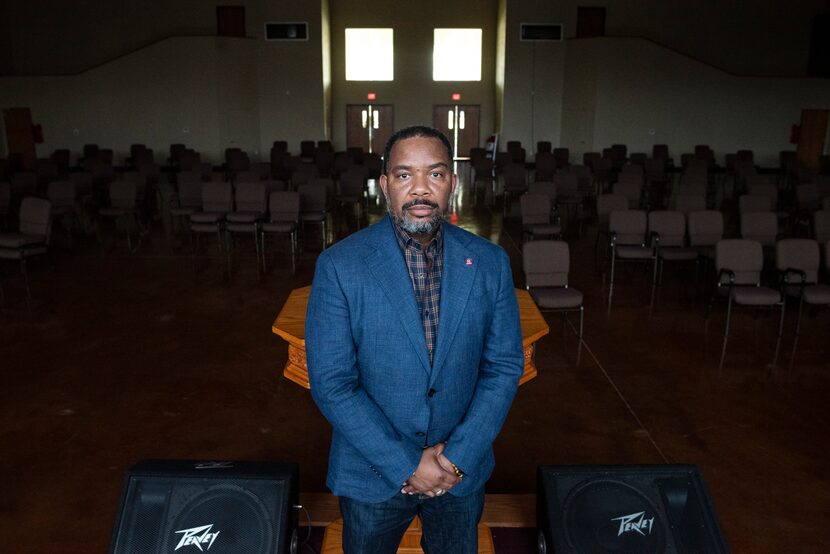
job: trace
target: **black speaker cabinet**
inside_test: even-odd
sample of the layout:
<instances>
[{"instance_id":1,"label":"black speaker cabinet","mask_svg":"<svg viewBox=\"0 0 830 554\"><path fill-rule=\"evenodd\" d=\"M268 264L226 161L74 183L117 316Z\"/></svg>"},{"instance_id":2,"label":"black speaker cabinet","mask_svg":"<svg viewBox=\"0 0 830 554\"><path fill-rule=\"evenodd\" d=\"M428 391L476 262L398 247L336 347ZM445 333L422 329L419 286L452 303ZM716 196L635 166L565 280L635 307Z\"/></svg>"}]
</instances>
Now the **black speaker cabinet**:
<instances>
[{"instance_id":1,"label":"black speaker cabinet","mask_svg":"<svg viewBox=\"0 0 830 554\"><path fill-rule=\"evenodd\" d=\"M540 554L672 554L717 554L729 551L705 485L696 465L655 465L651 466L542 466L537 469L537 514L538 548Z\"/></svg>"},{"instance_id":2,"label":"black speaker cabinet","mask_svg":"<svg viewBox=\"0 0 830 554\"><path fill-rule=\"evenodd\" d=\"M257 462L217 462L182 460L143 460L132 467L127 473L109 550L110 554L195 554L206 552L213 554L286 554L296 552L297 510L293 507L298 504L298 469L296 464Z\"/></svg>"}]
</instances>

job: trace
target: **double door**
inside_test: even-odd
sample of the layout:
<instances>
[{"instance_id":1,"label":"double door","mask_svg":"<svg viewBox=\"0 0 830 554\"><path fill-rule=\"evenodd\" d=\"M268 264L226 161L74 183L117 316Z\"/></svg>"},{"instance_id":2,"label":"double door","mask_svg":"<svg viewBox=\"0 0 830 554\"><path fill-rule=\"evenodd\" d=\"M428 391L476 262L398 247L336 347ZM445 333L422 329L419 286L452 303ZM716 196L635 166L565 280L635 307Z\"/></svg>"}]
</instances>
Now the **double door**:
<instances>
[{"instance_id":1,"label":"double door","mask_svg":"<svg viewBox=\"0 0 830 554\"><path fill-rule=\"evenodd\" d=\"M388 105L366 104L368 105L347 105L347 148L360 147L365 152L371 152L382 155L385 144L394 131L394 106Z\"/></svg>"},{"instance_id":2,"label":"double door","mask_svg":"<svg viewBox=\"0 0 830 554\"><path fill-rule=\"evenodd\" d=\"M435 105L433 112L433 126L445 134L453 147L454 154L456 159L465 159L469 157L471 148L479 147L479 128L480 106L476 105Z\"/></svg>"}]
</instances>

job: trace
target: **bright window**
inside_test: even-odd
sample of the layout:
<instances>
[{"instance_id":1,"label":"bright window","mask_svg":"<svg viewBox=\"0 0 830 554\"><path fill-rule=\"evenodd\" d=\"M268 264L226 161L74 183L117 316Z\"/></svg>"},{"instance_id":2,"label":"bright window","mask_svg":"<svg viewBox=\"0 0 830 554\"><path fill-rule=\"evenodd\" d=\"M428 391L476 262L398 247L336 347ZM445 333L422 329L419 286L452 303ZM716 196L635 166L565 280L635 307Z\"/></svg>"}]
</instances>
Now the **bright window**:
<instances>
[{"instance_id":1,"label":"bright window","mask_svg":"<svg viewBox=\"0 0 830 554\"><path fill-rule=\"evenodd\" d=\"M482 29L443 29L435 28L434 33L433 70L433 81L481 81L481 55Z\"/></svg>"},{"instance_id":2,"label":"bright window","mask_svg":"<svg viewBox=\"0 0 830 554\"><path fill-rule=\"evenodd\" d=\"M393 28L346 28L345 32L346 46L346 81L392 81L394 77L393 52Z\"/></svg>"}]
</instances>

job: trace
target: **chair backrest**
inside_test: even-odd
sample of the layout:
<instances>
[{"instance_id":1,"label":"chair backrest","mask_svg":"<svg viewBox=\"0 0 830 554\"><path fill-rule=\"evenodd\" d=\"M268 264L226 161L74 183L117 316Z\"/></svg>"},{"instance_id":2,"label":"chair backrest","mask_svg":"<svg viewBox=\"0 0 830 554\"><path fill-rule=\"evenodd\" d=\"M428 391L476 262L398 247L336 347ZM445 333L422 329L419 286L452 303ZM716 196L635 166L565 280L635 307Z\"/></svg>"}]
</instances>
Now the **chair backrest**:
<instances>
[{"instance_id":1,"label":"chair backrest","mask_svg":"<svg viewBox=\"0 0 830 554\"><path fill-rule=\"evenodd\" d=\"M645 160L643 165L645 173L646 179L650 181L664 181L666 178L666 160L658 157L652 157Z\"/></svg>"},{"instance_id":2,"label":"chair backrest","mask_svg":"<svg viewBox=\"0 0 830 554\"><path fill-rule=\"evenodd\" d=\"M52 204L52 207L73 207L75 203L75 186L73 182L68 180L63 181L54 181L50 183L47 188L47 196Z\"/></svg>"},{"instance_id":3,"label":"chair backrest","mask_svg":"<svg viewBox=\"0 0 830 554\"><path fill-rule=\"evenodd\" d=\"M310 163L301 163L294 171L291 176L292 184L296 187L309 182L313 179L319 176L317 165Z\"/></svg>"},{"instance_id":4,"label":"chair backrest","mask_svg":"<svg viewBox=\"0 0 830 554\"><path fill-rule=\"evenodd\" d=\"M641 210L615 210L610 212L609 217L609 231L616 234L616 244L625 245L641 245L645 244L645 237L647 226L647 217L645 212Z\"/></svg>"},{"instance_id":5,"label":"chair backrest","mask_svg":"<svg viewBox=\"0 0 830 554\"><path fill-rule=\"evenodd\" d=\"M255 182L260 180L261 178L259 173L255 171L251 170L241 171L236 173L234 177L234 183Z\"/></svg>"},{"instance_id":6,"label":"chair backrest","mask_svg":"<svg viewBox=\"0 0 830 554\"><path fill-rule=\"evenodd\" d=\"M527 173L524 164L518 163L508 163L503 170L503 175L505 186L524 186L527 182Z\"/></svg>"},{"instance_id":7,"label":"chair backrest","mask_svg":"<svg viewBox=\"0 0 830 554\"><path fill-rule=\"evenodd\" d=\"M694 247L703 246L713 246L723 238L724 230L724 222L723 215L720 211L712 210L701 210L688 213L688 232L690 245Z\"/></svg>"},{"instance_id":8,"label":"chair backrest","mask_svg":"<svg viewBox=\"0 0 830 554\"><path fill-rule=\"evenodd\" d=\"M669 156L669 152L668 145L664 144L654 144L652 151L652 157L661 159L668 160Z\"/></svg>"},{"instance_id":9,"label":"chair backrest","mask_svg":"<svg viewBox=\"0 0 830 554\"><path fill-rule=\"evenodd\" d=\"M811 239L783 239L776 242L776 266L779 271L784 271L788 269L794 269L804 271L806 275L806 283L813 284L818 281L818 272L820 265L820 256L819 243ZM800 276L790 274L790 284L800 284Z\"/></svg>"},{"instance_id":10,"label":"chair backrest","mask_svg":"<svg viewBox=\"0 0 830 554\"><path fill-rule=\"evenodd\" d=\"M557 189L555 183L547 181L539 181L529 184L528 193L533 194L543 194L548 197L551 206L555 206L557 195Z\"/></svg>"},{"instance_id":11,"label":"chair backrest","mask_svg":"<svg viewBox=\"0 0 830 554\"><path fill-rule=\"evenodd\" d=\"M525 193L520 198L520 205L521 217L523 226L549 223L551 214L549 197L544 194Z\"/></svg>"},{"instance_id":12,"label":"chair backrest","mask_svg":"<svg viewBox=\"0 0 830 554\"><path fill-rule=\"evenodd\" d=\"M181 180L177 183L178 195L178 205L182 208L197 208L201 207L202 201L202 190L203 184L200 178L196 180L187 179L182 182Z\"/></svg>"},{"instance_id":13,"label":"chair backrest","mask_svg":"<svg viewBox=\"0 0 830 554\"><path fill-rule=\"evenodd\" d=\"M742 215L755 212L770 212L772 209L772 203L769 197L760 195L749 194L739 196L739 214Z\"/></svg>"},{"instance_id":14,"label":"chair backrest","mask_svg":"<svg viewBox=\"0 0 830 554\"><path fill-rule=\"evenodd\" d=\"M777 208L778 200L778 189L776 185L766 182L758 182L748 186L751 196L764 196L769 198L771 209L774 210ZM763 178L764 176L759 176Z\"/></svg>"},{"instance_id":15,"label":"chair backrest","mask_svg":"<svg viewBox=\"0 0 830 554\"><path fill-rule=\"evenodd\" d=\"M636 181L627 181L619 181L613 185L613 190L614 194L622 195L627 199L629 208L631 209L635 209L639 207L643 187L642 182Z\"/></svg>"},{"instance_id":16,"label":"chair backrest","mask_svg":"<svg viewBox=\"0 0 830 554\"><path fill-rule=\"evenodd\" d=\"M741 217L740 229L742 238L758 241L764 246L774 246L778 233L778 222L776 214L769 212L753 212L744 214Z\"/></svg>"},{"instance_id":17,"label":"chair backrest","mask_svg":"<svg viewBox=\"0 0 830 554\"><path fill-rule=\"evenodd\" d=\"M201 184L203 180L201 172L188 170L189 171L181 171L176 174L176 182L180 187L182 184L197 183Z\"/></svg>"},{"instance_id":18,"label":"chair backrest","mask_svg":"<svg viewBox=\"0 0 830 554\"><path fill-rule=\"evenodd\" d=\"M562 171L559 171L554 178L554 182L556 186L557 194L561 196L575 195L579 194L579 181L577 175Z\"/></svg>"},{"instance_id":19,"label":"chair backrest","mask_svg":"<svg viewBox=\"0 0 830 554\"><path fill-rule=\"evenodd\" d=\"M353 166L341 174L339 182L339 186L340 194L344 196L363 196L365 190L366 182L365 174L362 170L363 166Z\"/></svg>"},{"instance_id":20,"label":"chair backrest","mask_svg":"<svg viewBox=\"0 0 830 554\"><path fill-rule=\"evenodd\" d=\"M815 238L819 243L823 243L830 239L830 208L826 208L821 210L817 210L813 215L813 227Z\"/></svg>"},{"instance_id":21,"label":"chair backrest","mask_svg":"<svg viewBox=\"0 0 830 554\"><path fill-rule=\"evenodd\" d=\"M115 181L109 184L110 203L113 208L132 209L136 206L137 189L136 184L131 181Z\"/></svg>"},{"instance_id":22,"label":"chair backrest","mask_svg":"<svg viewBox=\"0 0 830 554\"><path fill-rule=\"evenodd\" d=\"M643 165L629 164L623 166L620 171L619 176L619 180L629 180L642 182L644 175Z\"/></svg>"},{"instance_id":23,"label":"chair backrest","mask_svg":"<svg viewBox=\"0 0 830 554\"><path fill-rule=\"evenodd\" d=\"M202 208L204 212L217 213L225 214L233 211L233 196L231 184L227 182L219 181L212 181L203 184L202 189Z\"/></svg>"},{"instance_id":24,"label":"chair backrest","mask_svg":"<svg viewBox=\"0 0 830 554\"><path fill-rule=\"evenodd\" d=\"M684 214L688 214L695 211L702 211L706 210L706 199L704 195L686 194L679 194L673 197L673 206L675 210Z\"/></svg>"},{"instance_id":25,"label":"chair backrest","mask_svg":"<svg viewBox=\"0 0 830 554\"><path fill-rule=\"evenodd\" d=\"M37 187L37 176L34 172L26 171L17 172L12 176L10 181L12 190L17 197L33 195L35 194Z\"/></svg>"},{"instance_id":26,"label":"chair backrest","mask_svg":"<svg viewBox=\"0 0 830 554\"><path fill-rule=\"evenodd\" d=\"M522 259L527 287L563 287L568 285L568 277L570 261L568 244L564 241L547 240L529 241L523 245L523 254Z\"/></svg>"},{"instance_id":27,"label":"chair backrest","mask_svg":"<svg viewBox=\"0 0 830 554\"><path fill-rule=\"evenodd\" d=\"M249 171L253 172L258 176L258 180L266 180L272 178L272 173L271 164L267 162L257 162L252 164L251 165Z\"/></svg>"},{"instance_id":28,"label":"chair backrest","mask_svg":"<svg viewBox=\"0 0 830 554\"><path fill-rule=\"evenodd\" d=\"M796 193L798 208L804 211L814 211L818 209L820 204L818 194L818 186L814 183L804 183L806 184L801 184L796 187Z\"/></svg>"},{"instance_id":29,"label":"chair backrest","mask_svg":"<svg viewBox=\"0 0 830 554\"><path fill-rule=\"evenodd\" d=\"M609 215L612 211L619 210L626 210L629 208L628 204L628 200L625 196L618 194L604 194L597 197L597 214L599 223L603 224L607 224L609 219Z\"/></svg>"},{"instance_id":30,"label":"chair backrest","mask_svg":"<svg viewBox=\"0 0 830 554\"><path fill-rule=\"evenodd\" d=\"M327 187L319 183L306 183L298 187L297 191L300 195L300 210L305 213L322 212L326 211L327 199Z\"/></svg>"},{"instance_id":31,"label":"chair backrest","mask_svg":"<svg viewBox=\"0 0 830 554\"><path fill-rule=\"evenodd\" d=\"M48 241L51 217L51 203L47 200L34 197L27 197L22 200L19 213L19 229L20 233L42 237L44 241Z\"/></svg>"},{"instance_id":32,"label":"chair backrest","mask_svg":"<svg viewBox=\"0 0 830 554\"><path fill-rule=\"evenodd\" d=\"M732 271L735 277L735 283L739 285L758 285L760 281L761 271L763 267L763 254L762 245L757 241L745 239L722 239L715 244L715 265L718 272L724 269ZM724 278L720 284L728 284L728 279Z\"/></svg>"},{"instance_id":33,"label":"chair backrest","mask_svg":"<svg viewBox=\"0 0 830 554\"><path fill-rule=\"evenodd\" d=\"M262 181L254 181L250 182L241 182L236 184L235 197L236 210L240 212L253 212L261 214L265 214L267 207L267 202L265 186Z\"/></svg>"},{"instance_id":34,"label":"chair backrest","mask_svg":"<svg viewBox=\"0 0 830 554\"><path fill-rule=\"evenodd\" d=\"M552 179L555 174L557 166L556 159L551 152L540 152L536 154L536 164L534 180L539 181L548 181Z\"/></svg>"},{"instance_id":35,"label":"chair backrest","mask_svg":"<svg viewBox=\"0 0 830 554\"><path fill-rule=\"evenodd\" d=\"M273 222L297 222L299 217L300 205L300 193L293 191L273 191L269 197L269 206L270 220Z\"/></svg>"},{"instance_id":36,"label":"chair backrest","mask_svg":"<svg viewBox=\"0 0 830 554\"><path fill-rule=\"evenodd\" d=\"M660 246L683 246L685 243L685 236L686 224L684 214L678 211L662 210L653 211L648 214L648 228L650 233L656 233L659 237L659 242Z\"/></svg>"}]
</instances>

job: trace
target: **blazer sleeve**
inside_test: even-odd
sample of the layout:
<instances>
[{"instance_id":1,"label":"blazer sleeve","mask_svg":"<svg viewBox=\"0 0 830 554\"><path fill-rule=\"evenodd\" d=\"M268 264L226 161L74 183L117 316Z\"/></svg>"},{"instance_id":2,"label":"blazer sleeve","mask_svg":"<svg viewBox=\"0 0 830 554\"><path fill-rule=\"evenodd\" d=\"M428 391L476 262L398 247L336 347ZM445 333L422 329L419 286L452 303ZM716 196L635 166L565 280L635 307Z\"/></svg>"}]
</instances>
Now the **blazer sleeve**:
<instances>
[{"instance_id":1,"label":"blazer sleeve","mask_svg":"<svg viewBox=\"0 0 830 554\"><path fill-rule=\"evenodd\" d=\"M311 394L323 414L339 434L366 458L366 464L374 467L395 486L401 486L417 468L421 455L420 449L397 432L379 407L360 386L355 346L351 331L350 311L333 258L324 252L318 259L307 310L305 333L307 359Z\"/></svg>"},{"instance_id":2,"label":"blazer sleeve","mask_svg":"<svg viewBox=\"0 0 830 554\"><path fill-rule=\"evenodd\" d=\"M519 381L524 369L524 359L520 315L508 256L501 250L500 277L498 291L492 319L484 342L476 387L473 396L463 420L451 432L443 454L465 473L472 475L491 447L503 424L518 387Z\"/></svg>"}]
</instances>

